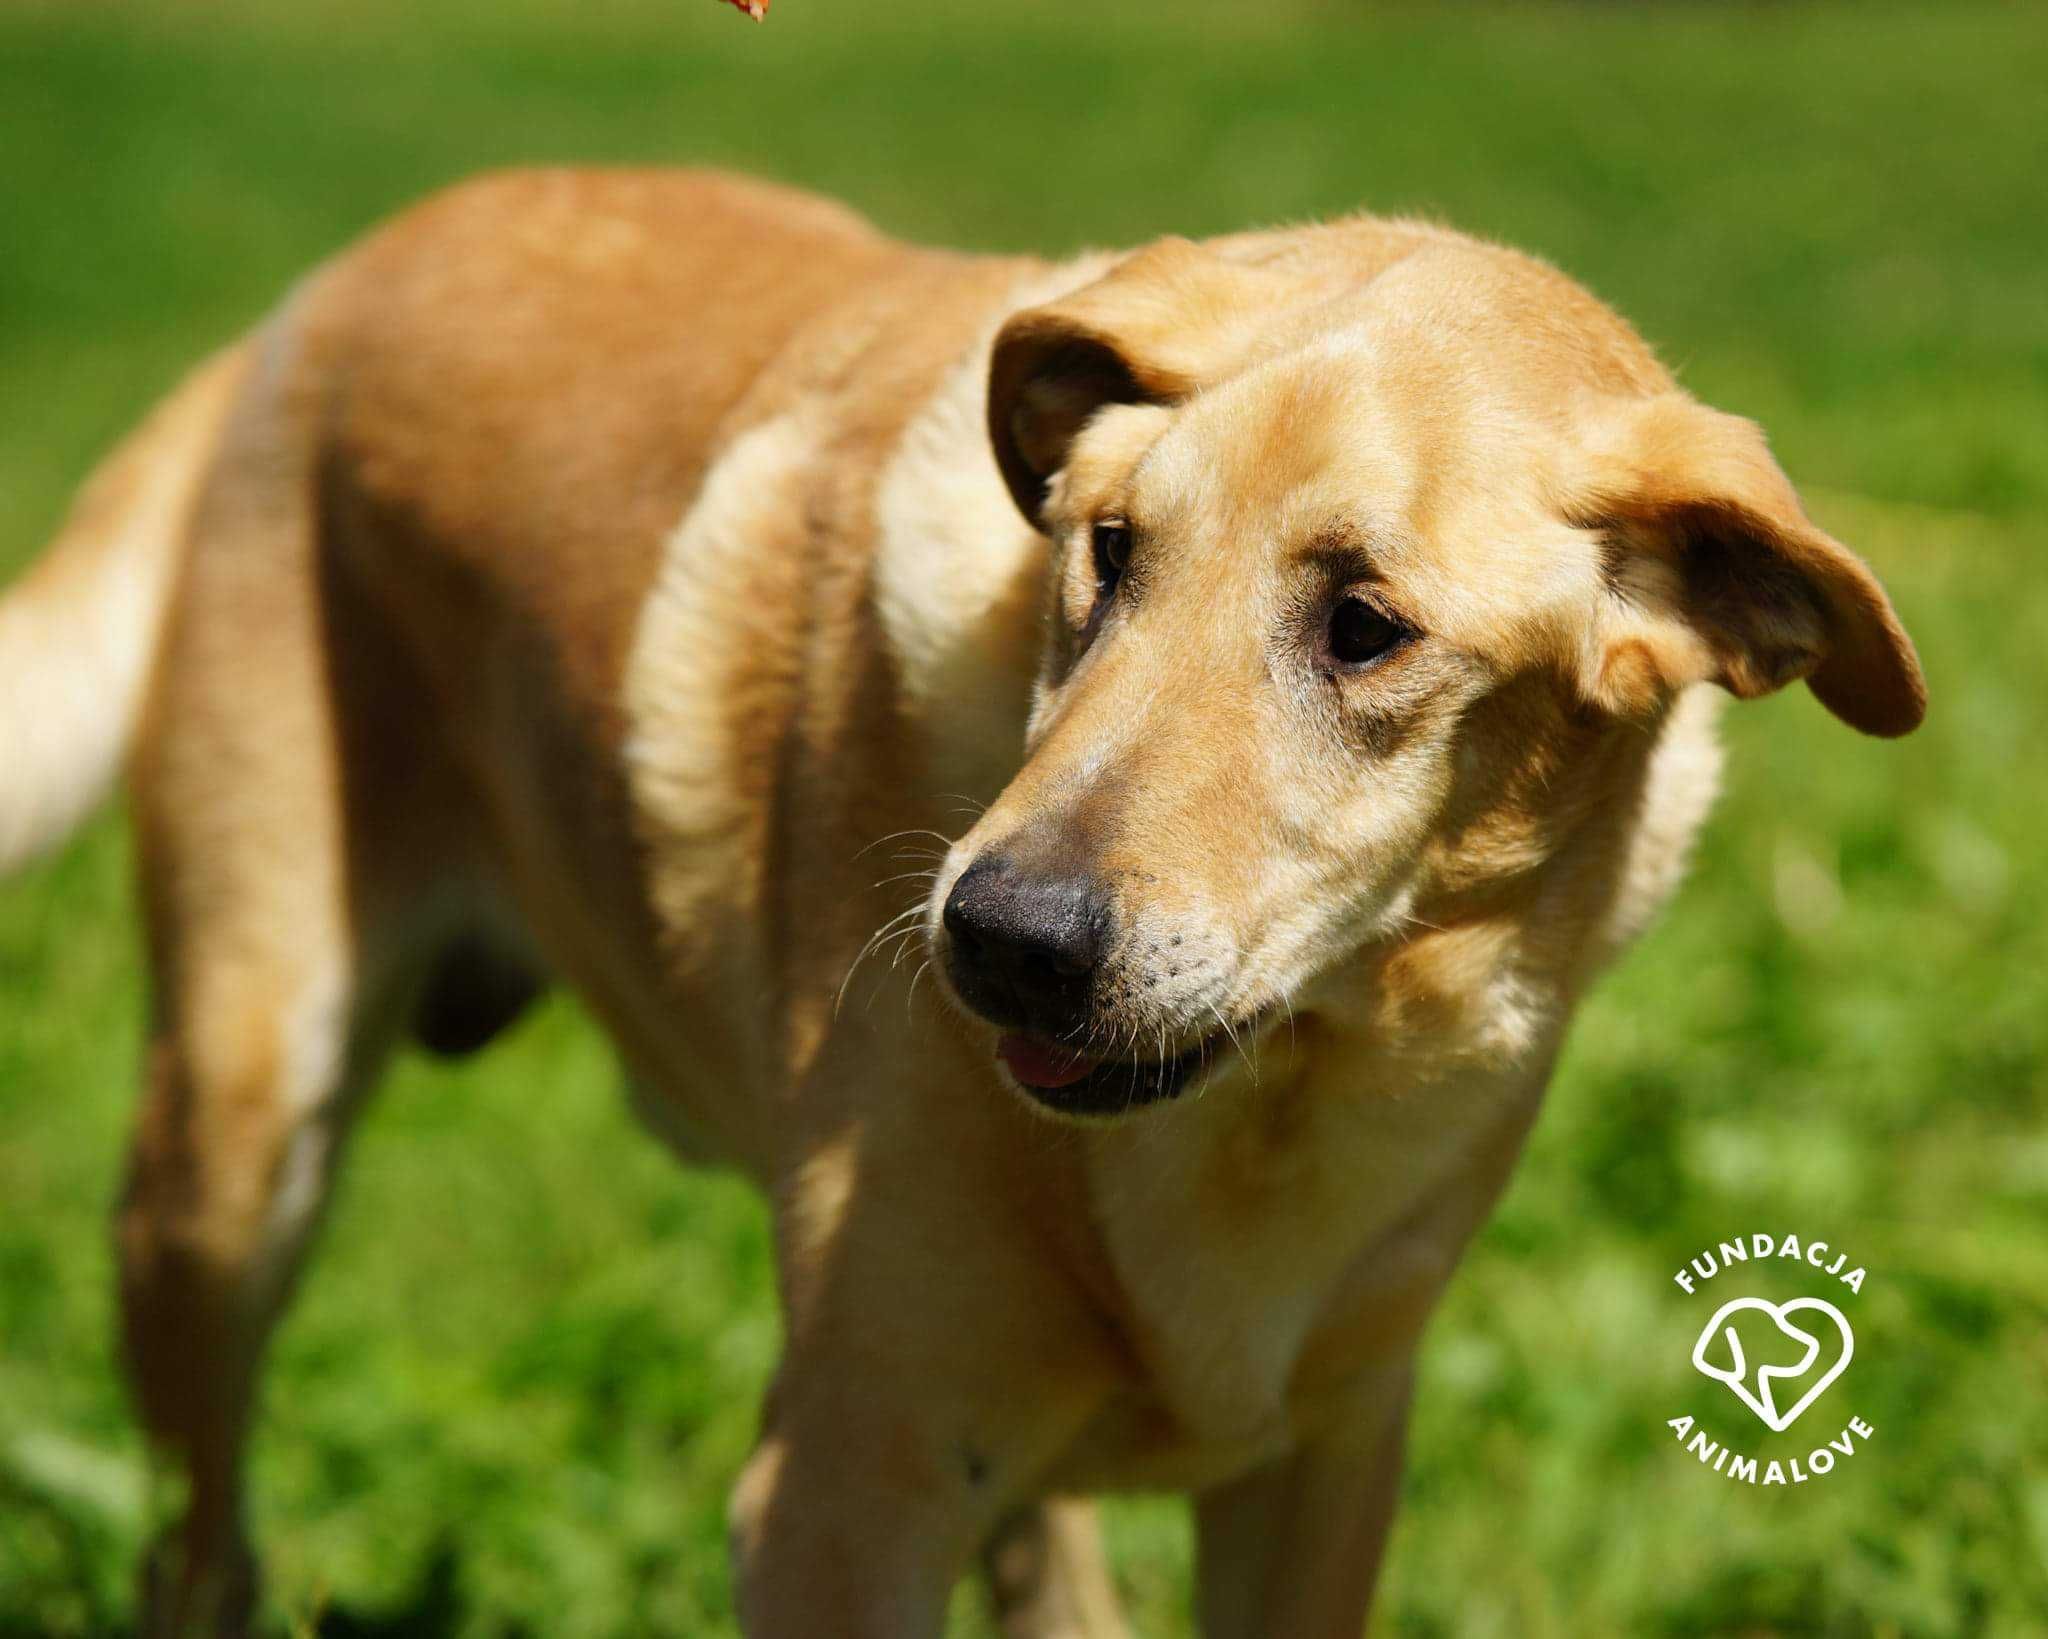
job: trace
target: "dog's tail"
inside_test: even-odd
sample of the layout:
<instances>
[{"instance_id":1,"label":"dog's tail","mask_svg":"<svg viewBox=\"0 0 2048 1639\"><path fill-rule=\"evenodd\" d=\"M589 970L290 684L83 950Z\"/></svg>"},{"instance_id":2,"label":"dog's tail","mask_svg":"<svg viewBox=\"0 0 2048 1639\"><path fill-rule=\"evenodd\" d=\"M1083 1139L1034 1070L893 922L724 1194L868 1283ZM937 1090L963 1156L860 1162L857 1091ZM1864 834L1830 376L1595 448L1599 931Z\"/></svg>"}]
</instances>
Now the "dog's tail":
<instances>
[{"instance_id":1,"label":"dog's tail","mask_svg":"<svg viewBox=\"0 0 2048 1639\"><path fill-rule=\"evenodd\" d=\"M143 705L169 597L183 553L187 521L216 445L220 425L241 371L241 349L231 347L198 368L96 471L80 492L57 540L0 597L0 874L62 841L104 797L118 773Z\"/></svg>"}]
</instances>

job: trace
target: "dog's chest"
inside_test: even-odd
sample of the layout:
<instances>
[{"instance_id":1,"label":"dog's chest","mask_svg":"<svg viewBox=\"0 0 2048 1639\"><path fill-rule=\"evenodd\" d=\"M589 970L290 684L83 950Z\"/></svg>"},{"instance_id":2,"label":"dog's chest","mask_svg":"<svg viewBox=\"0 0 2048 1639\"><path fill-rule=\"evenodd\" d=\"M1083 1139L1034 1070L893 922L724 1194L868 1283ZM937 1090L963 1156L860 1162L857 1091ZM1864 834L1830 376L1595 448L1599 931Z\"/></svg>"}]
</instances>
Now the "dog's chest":
<instances>
[{"instance_id":1,"label":"dog's chest","mask_svg":"<svg viewBox=\"0 0 2048 1639\"><path fill-rule=\"evenodd\" d=\"M1111 1135L1091 1160L1100 1227L1124 1299L1128 1339L1142 1378L1105 1408L1076 1459L1106 1485L1201 1484L1286 1448L1401 1366L1466 1242L1493 1202L1540 1092L1541 1076L1472 1072L1395 1095L1328 1096L1316 1085L1287 1091L1308 1112L1276 1128L1271 1114L1235 1101L1191 1106L1173 1131Z\"/></svg>"}]
</instances>

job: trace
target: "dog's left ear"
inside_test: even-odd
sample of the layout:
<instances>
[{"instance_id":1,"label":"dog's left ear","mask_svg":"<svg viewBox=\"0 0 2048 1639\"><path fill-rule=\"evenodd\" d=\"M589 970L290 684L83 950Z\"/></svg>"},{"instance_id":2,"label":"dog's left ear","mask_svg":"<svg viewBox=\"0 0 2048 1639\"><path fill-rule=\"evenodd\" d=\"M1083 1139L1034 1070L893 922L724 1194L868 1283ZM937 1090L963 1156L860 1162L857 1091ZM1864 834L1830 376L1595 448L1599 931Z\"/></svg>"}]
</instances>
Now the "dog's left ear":
<instances>
[{"instance_id":1,"label":"dog's left ear","mask_svg":"<svg viewBox=\"0 0 2048 1639\"><path fill-rule=\"evenodd\" d=\"M1172 403L1242 365L1293 287L1284 277L1218 255L1185 239L1168 237L1135 252L1094 282L1055 302L1013 314L996 337L989 371L988 424L996 461L1019 509L1037 527L1052 477L1064 466L1073 441L1095 412L1112 403Z\"/></svg>"},{"instance_id":2,"label":"dog's left ear","mask_svg":"<svg viewBox=\"0 0 2048 1639\"><path fill-rule=\"evenodd\" d=\"M1712 681L1745 698L1766 694L1802 677L1828 710L1862 732L1893 737L1917 728L1926 711L1926 687L1915 651L1878 580L1855 555L1811 523L1756 425L1671 392L1604 405L1588 430L1592 476L1566 503L1572 521L1602 533L1604 597L1592 647L1584 659L1586 693L1596 703L1623 712L1641 710L1688 682Z\"/></svg>"}]
</instances>

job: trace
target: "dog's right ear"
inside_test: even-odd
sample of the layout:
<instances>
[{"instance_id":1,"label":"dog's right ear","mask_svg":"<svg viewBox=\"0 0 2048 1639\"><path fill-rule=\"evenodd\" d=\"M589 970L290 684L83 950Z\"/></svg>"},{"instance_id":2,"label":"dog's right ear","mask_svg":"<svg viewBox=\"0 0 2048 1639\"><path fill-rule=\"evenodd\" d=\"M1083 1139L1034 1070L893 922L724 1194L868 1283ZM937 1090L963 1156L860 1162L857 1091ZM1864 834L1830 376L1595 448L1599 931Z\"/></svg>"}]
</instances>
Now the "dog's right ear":
<instances>
[{"instance_id":1,"label":"dog's right ear","mask_svg":"<svg viewBox=\"0 0 2048 1639\"><path fill-rule=\"evenodd\" d=\"M1027 520L1040 527L1046 495L1076 436L1097 411L1114 403L1171 403L1241 366L1289 285L1281 276L1229 261L1184 239L1168 237L1132 254L1100 279L1054 303L1017 312L1006 322L993 344L987 416L995 458L1012 495Z\"/></svg>"}]
</instances>

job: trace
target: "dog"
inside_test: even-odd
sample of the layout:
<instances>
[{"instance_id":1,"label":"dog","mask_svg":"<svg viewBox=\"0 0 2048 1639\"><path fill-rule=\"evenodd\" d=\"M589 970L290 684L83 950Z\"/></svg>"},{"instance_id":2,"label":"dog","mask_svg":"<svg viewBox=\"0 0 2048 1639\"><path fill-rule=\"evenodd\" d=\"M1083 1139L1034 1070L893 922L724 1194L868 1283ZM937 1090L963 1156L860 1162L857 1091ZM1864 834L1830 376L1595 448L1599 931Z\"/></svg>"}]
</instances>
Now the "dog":
<instances>
[{"instance_id":1,"label":"dog","mask_svg":"<svg viewBox=\"0 0 2048 1639\"><path fill-rule=\"evenodd\" d=\"M124 1346L141 1418L184 1499L142 1567L145 1632L240 1634L259 1602L239 1476L263 1356L363 1098L394 1045L479 1050L547 984L571 986L615 1040L637 1108L681 1155L744 1169L771 1199L786 1347L730 1509L736 1604L750 1636L937 1634L955 1581L980 1563L1012 1635L1123 1632L1088 1498L1125 1487L1193 1497L1203 1631L1277 1639L1362 1629L1394 1500L1417 1335L1512 1168L1577 999L1673 889L1718 777L1712 701L1804 682L1850 727L1889 737L1919 724L1926 692L1912 645L1867 567L1810 521L1756 427L1689 398L1621 318L1545 263L1429 224L1367 217L1049 262L906 246L833 202L716 173L536 171L472 180L409 210L306 278L262 325L199 369L92 478L56 545L0 605L0 859L53 844L128 767L155 997L136 1133L116 1226Z\"/></svg>"}]
</instances>

